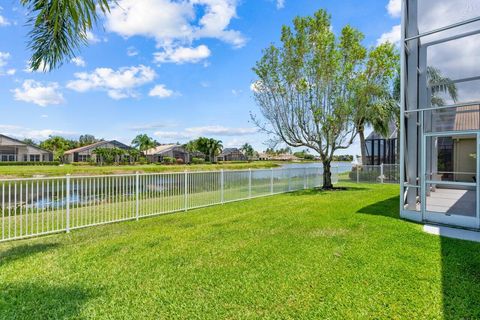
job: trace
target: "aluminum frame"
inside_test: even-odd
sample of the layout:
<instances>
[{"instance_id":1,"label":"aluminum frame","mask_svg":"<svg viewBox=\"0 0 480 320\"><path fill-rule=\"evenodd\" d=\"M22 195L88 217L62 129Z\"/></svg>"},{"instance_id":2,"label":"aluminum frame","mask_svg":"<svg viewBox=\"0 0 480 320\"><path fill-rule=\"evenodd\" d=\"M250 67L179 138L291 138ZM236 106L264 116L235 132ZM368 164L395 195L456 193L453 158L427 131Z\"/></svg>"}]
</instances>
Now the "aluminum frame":
<instances>
[{"instance_id":1,"label":"aluminum frame","mask_svg":"<svg viewBox=\"0 0 480 320\"><path fill-rule=\"evenodd\" d=\"M473 130L434 132L427 132L425 127L429 127L431 119L425 117L425 112L443 109L451 109L463 106L479 104L480 102L459 103L438 107L431 107L429 102L431 89L427 82L426 76L427 64L427 49L432 46L451 41L480 34L480 28L470 31L442 37L442 38L422 43L422 39L428 36L451 30L480 21L480 16L469 19L421 33L418 30L418 12L416 0L402 0L401 45L401 106L400 129L400 212L403 218L416 221L429 221L432 213L427 211L426 200L429 191L426 186L438 182L427 178L427 172L432 171L427 162L432 156L431 148L427 148L427 137L453 136L458 135L476 135L477 143L476 175L477 179L476 183L444 183L451 185L476 187L476 210L475 223L461 216L451 216L455 219L448 219L444 222L440 221L435 222L469 228L480 229L480 162L480 130ZM476 76L454 79L454 83L468 82L480 79L480 75ZM417 204L420 198L420 207L418 212Z\"/></svg>"}]
</instances>

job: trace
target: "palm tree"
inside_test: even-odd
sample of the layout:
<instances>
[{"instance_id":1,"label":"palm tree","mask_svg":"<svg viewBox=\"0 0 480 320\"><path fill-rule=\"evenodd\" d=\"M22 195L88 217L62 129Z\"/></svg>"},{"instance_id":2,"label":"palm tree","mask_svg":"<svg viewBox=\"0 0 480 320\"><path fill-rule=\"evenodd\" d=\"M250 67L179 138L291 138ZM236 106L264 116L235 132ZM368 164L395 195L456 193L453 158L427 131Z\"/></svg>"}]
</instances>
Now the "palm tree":
<instances>
[{"instance_id":1,"label":"palm tree","mask_svg":"<svg viewBox=\"0 0 480 320\"><path fill-rule=\"evenodd\" d=\"M389 125L393 120L398 129L400 125L400 98L401 94L400 89L401 77L399 68L397 68L396 75L391 86L393 89L389 96L384 96L383 104L375 104L371 105L366 114L366 118L364 122L364 126L359 129L359 134L361 146L361 151L362 163L366 164L366 147L364 130L366 126L371 126L375 131L383 136L387 135L389 131ZM456 103L458 99L458 91L454 82L449 77L444 77L439 69L431 66L427 68L427 76L428 86L431 87L431 102L432 106L441 106L447 104L441 94L447 94ZM397 142L397 155L399 155L400 144Z\"/></svg>"},{"instance_id":2,"label":"palm tree","mask_svg":"<svg viewBox=\"0 0 480 320\"><path fill-rule=\"evenodd\" d=\"M210 140L209 138L207 143L208 149L208 153L210 162L216 162L216 156L222 152L223 146L222 141L211 138Z\"/></svg>"},{"instance_id":3,"label":"palm tree","mask_svg":"<svg viewBox=\"0 0 480 320\"><path fill-rule=\"evenodd\" d=\"M446 104L445 100L438 94L448 94L453 101L457 103L458 97L458 91L456 86L454 82L448 77L444 77L439 69L434 67L427 67L427 74L428 84L432 91L431 104L434 106L442 106Z\"/></svg>"},{"instance_id":4,"label":"palm tree","mask_svg":"<svg viewBox=\"0 0 480 320\"><path fill-rule=\"evenodd\" d=\"M100 13L107 13L110 11L109 0L20 0L20 3L28 10L28 25L30 26L28 47L32 51L32 55L30 59L30 68L34 70L49 71L60 66L65 62L73 58L82 46L87 44L87 39L88 33L99 19Z\"/></svg>"},{"instance_id":5,"label":"palm tree","mask_svg":"<svg viewBox=\"0 0 480 320\"><path fill-rule=\"evenodd\" d=\"M246 143L241 147L241 151L248 157L253 157L255 153L255 151L253 147L249 143Z\"/></svg>"},{"instance_id":6,"label":"palm tree","mask_svg":"<svg viewBox=\"0 0 480 320\"><path fill-rule=\"evenodd\" d=\"M132 140L131 144L137 149L141 152L143 152L149 149L156 147L158 144L154 139L150 137L146 134L139 134Z\"/></svg>"}]
</instances>

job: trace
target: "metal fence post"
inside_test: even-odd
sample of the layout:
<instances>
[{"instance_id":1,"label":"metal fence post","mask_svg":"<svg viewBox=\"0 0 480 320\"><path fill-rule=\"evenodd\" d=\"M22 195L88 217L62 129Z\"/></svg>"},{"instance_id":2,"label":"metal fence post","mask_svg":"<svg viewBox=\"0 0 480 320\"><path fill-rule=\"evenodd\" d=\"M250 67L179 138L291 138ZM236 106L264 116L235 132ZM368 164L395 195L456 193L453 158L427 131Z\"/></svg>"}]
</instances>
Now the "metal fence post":
<instances>
[{"instance_id":1,"label":"metal fence post","mask_svg":"<svg viewBox=\"0 0 480 320\"><path fill-rule=\"evenodd\" d=\"M135 177L135 193L136 193L135 197L136 201L136 219L138 222L139 218L139 173L137 170Z\"/></svg>"},{"instance_id":2,"label":"metal fence post","mask_svg":"<svg viewBox=\"0 0 480 320\"><path fill-rule=\"evenodd\" d=\"M356 176L357 183L358 185L360 178L360 167L361 166L357 165L356 170L356 174L357 178Z\"/></svg>"},{"instance_id":3,"label":"metal fence post","mask_svg":"<svg viewBox=\"0 0 480 320\"><path fill-rule=\"evenodd\" d=\"M249 198L253 197L252 196L252 170L250 167L249 172Z\"/></svg>"},{"instance_id":4,"label":"metal fence post","mask_svg":"<svg viewBox=\"0 0 480 320\"><path fill-rule=\"evenodd\" d=\"M271 168L270 183L270 193L273 194L274 192L274 183L273 185L274 179L274 172L273 168Z\"/></svg>"},{"instance_id":5,"label":"metal fence post","mask_svg":"<svg viewBox=\"0 0 480 320\"><path fill-rule=\"evenodd\" d=\"M66 232L69 233L70 231L70 174L67 174L66 177Z\"/></svg>"},{"instance_id":6,"label":"metal fence post","mask_svg":"<svg viewBox=\"0 0 480 320\"><path fill-rule=\"evenodd\" d=\"M287 168L287 176L288 188L288 192L292 191L291 190L291 169L289 168Z\"/></svg>"},{"instance_id":7,"label":"metal fence post","mask_svg":"<svg viewBox=\"0 0 480 320\"><path fill-rule=\"evenodd\" d=\"M184 177L184 211L187 211L188 209L188 174L187 170L185 170Z\"/></svg>"},{"instance_id":8,"label":"metal fence post","mask_svg":"<svg viewBox=\"0 0 480 320\"><path fill-rule=\"evenodd\" d=\"M307 169L305 166L304 171L304 189L307 189Z\"/></svg>"},{"instance_id":9,"label":"metal fence post","mask_svg":"<svg viewBox=\"0 0 480 320\"><path fill-rule=\"evenodd\" d=\"M224 171L225 170L221 169L221 176L220 174L221 178L221 204L224 204Z\"/></svg>"},{"instance_id":10,"label":"metal fence post","mask_svg":"<svg viewBox=\"0 0 480 320\"><path fill-rule=\"evenodd\" d=\"M380 175L381 182L383 185L384 181L384 164L382 163L380 167L380 172L381 170Z\"/></svg>"}]
</instances>

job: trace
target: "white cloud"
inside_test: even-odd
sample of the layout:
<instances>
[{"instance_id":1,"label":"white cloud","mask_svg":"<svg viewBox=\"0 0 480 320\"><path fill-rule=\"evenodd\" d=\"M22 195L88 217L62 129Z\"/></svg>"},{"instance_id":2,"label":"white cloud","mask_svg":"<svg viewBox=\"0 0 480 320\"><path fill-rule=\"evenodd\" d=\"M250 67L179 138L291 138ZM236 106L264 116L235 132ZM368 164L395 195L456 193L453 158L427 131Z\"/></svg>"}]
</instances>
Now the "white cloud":
<instances>
[{"instance_id":1,"label":"white cloud","mask_svg":"<svg viewBox=\"0 0 480 320\"><path fill-rule=\"evenodd\" d=\"M62 93L59 92L59 86L57 82L45 83L40 82L30 79L24 81L21 88L17 88L13 90L15 100L28 102L36 104L43 107L50 105L54 105L61 104L65 102Z\"/></svg>"},{"instance_id":2,"label":"white cloud","mask_svg":"<svg viewBox=\"0 0 480 320\"><path fill-rule=\"evenodd\" d=\"M53 129L35 129L14 125L0 124L0 132L7 135L17 138L21 139L25 138L29 138L37 140L43 140L47 138L52 135L58 135L70 137L78 136L78 133L68 131Z\"/></svg>"},{"instance_id":3,"label":"white cloud","mask_svg":"<svg viewBox=\"0 0 480 320\"><path fill-rule=\"evenodd\" d=\"M165 85L161 84L156 86L150 90L149 95L149 96L161 98L166 98L171 97L174 93L173 91L166 88Z\"/></svg>"},{"instance_id":4,"label":"white cloud","mask_svg":"<svg viewBox=\"0 0 480 320\"><path fill-rule=\"evenodd\" d=\"M135 56L139 54L138 50L135 47L131 46L127 48L127 54L130 58L131 57Z\"/></svg>"},{"instance_id":5,"label":"white cloud","mask_svg":"<svg viewBox=\"0 0 480 320\"><path fill-rule=\"evenodd\" d=\"M87 30L86 34L87 40L88 42L93 44L97 43L101 41L96 35L91 32L92 31Z\"/></svg>"},{"instance_id":6,"label":"white cloud","mask_svg":"<svg viewBox=\"0 0 480 320\"><path fill-rule=\"evenodd\" d=\"M197 63L209 57L211 53L208 47L204 45L201 45L197 47L187 47L167 48L161 52L156 52L154 55L154 61L158 63L174 63L178 64L189 63Z\"/></svg>"},{"instance_id":7,"label":"white cloud","mask_svg":"<svg viewBox=\"0 0 480 320\"><path fill-rule=\"evenodd\" d=\"M6 18L1 15L0 16L0 26L6 26L10 25L10 23Z\"/></svg>"},{"instance_id":8,"label":"white cloud","mask_svg":"<svg viewBox=\"0 0 480 320\"><path fill-rule=\"evenodd\" d=\"M277 9L281 9L284 8L285 4L285 0L276 0L276 5Z\"/></svg>"},{"instance_id":9,"label":"white cloud","mask_svg":"<svg viewBox=\"0 0 480 320\"><path fill-rule=\"evenodd\" d=\"M72 58L71 62L77 66L80 67L85 67L86 65L86 64L85 60L81 57L76 57Z\"/></svg>"},{"instance_id":10,"label":"white cloud","mask_svg":"<svg viewBox=\"0 0 480 320\"><path fill-rule=\"evenodd\" d=\"M180 131L160 131L154 132L154 135L161 139L183 140L196 138L201 136L230 137L235 137L251 135L257 133L257 129L253 128L232 128L221 126L204 126L202 127L194 127L186 128Z\"/></svg>"},{"instance_id":11,"label":"white cloud","mask_svg":"<svg viewBox=\"0 0 480 320\"><path fill-rule=\"evenodd\" d=\"M16 73L16 69L15 69L11 68L13 69L8 69L6 72L7 75L15 75Z\"/></svg>"},{"instance_id":12,"label":"white cloud","mask_svg":"<svg viewBox=\"0 0 480 320\"><path fill-rule=\"evenodd\" d=\"M76 73L73 75L78 79L67 82L67 88L80 92L86 92L92 90L105 90L110 97L117 100L137 96L137 94L133 89L153 81L156 76L155 71L149 67L140 64L139 66L125 67L114 70L110 68L98 68L90 73L86 72Z\"/></svg>"},{"instance_id":13,"label":"white cloud","mask_svg":"<svg viewBox=\"0 0 480 320\"><path fill-rule=\"evenodd\" d=\"M401 25L396 25L392 27L392 28L389 32L383 33L379 39L377 39L377 45L388 42L398 45L400 43L401 39Z\"/></svg>"},{"instance_id":14,"label":"white cloud","mask_svg":"<svg viewBox=\"0 0 480 320\"><path fill-rule=\"evenodd\" d=\"M400 17L401 15L401 0L389 0L389 2L387 6L387 10L390 16L396 18Z\"/></svg>"},{"instance_id":15,"label":"white cloud","mask_svg":"<svg viewBox=\"0 0 480 320\"><path fill-rule=\"evenodd\" d=\"M234 96L238 96L242 93L244 92L241 90L236 89L232 89L231 91Z\"/></svg>"},{"instance_id":16,"label":"white cloud","mask_svg":"<svg viewBox=\"0 0 480 320\"><path fill-rule=\"evenodd\" d=\"M112 6L111 13L107 16L106 27L108 31L116 33L124 37L141 36L155 39L158 48L163 49L155 58L158 62L162 61L180 63L201 60L209 56L210 52L206 46L192 47L192 43L200 39L209 38L219 39L237 48L242 46L246 43L246 39L239 31L230 29L229 26L232 19L236 18L237 0L187 0L183 1L167 0L119 0L117 5ZM181 55L187 55L187 58L182 58ZM193 55L192 59L186 59Z\"/></svg>"},{"instance_id":17,"label":"white cloud","mask_svg":"<svg viewBox=\"0 0 480 320\"><path fill-rule=\"evenodd\" d=\"M0 67L3 67L7 65L7 61L9 60L11 56L10 53L6 52L1 52L0 50Z\"/></svg>"},{"instance_id":18,"label":"white cloud","mask_svg":"<svg viewBox=\"0 0 480 320\"><path fill-rule=\"evenodd\" d=\"M176 131L158 131L154 132L154 134L157 138L161 139L182 140L191 139L192 137L184 133Z\"/></svg>"},{"instance_id":19,"label":"white cloud","mask_svg":"<svg viewBox=\"0 0 480 320\"><path fill-rule=\"evenodd\" d=\"M232 128L216 125L218 126L214 126L194 127L185 129L186 133L192 136L210 135L217 136L231 136L248 135L256 133L258 129L252 128Z\"/></svg>"}]
</instances>

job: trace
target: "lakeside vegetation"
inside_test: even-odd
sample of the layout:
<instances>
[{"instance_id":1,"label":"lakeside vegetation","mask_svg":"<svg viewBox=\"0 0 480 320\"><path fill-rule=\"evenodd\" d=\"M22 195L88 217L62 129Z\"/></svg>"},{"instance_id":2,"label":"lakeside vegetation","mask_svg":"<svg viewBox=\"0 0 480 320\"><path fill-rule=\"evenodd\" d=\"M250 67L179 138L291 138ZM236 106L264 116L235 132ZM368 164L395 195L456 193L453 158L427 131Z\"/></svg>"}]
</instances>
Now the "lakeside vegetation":
<instances>
[{"instance_id":1,"label":"lakeside vegetation","mask_svg":"<svg viewBox=\"0 0 480 320\"><path fill-rule=\"evenodd\" d=\"M262 161L257 161L253 162L233 162L210 164L173 165L152 164L140 165L112 165L108 166L84 165L71 165L71 164L51 166L0 166L0 178L21 178L37 176L60 176L68 174L75 175L99 175L114 174L131 173L137 171L143 173L165 172L196 171L211 171L224 169L229 170L249 169L274 168L280 166L286 162Z\"/></svg>"},{"instance_id":2,"label":"lakeside vegetation","mask_svg":"<svg viewBox=\"0 0 480 320\"><path fill-rule=\"evenodd\" d=\"M41 318L84 319L124 318L134 314L142 318L197 318L199 313L205 318L257 319L262 318L342 319L375 318L417 318L472 319L480 317L480 283L477 270L480 263L480 244L434 236L424 233L419 225L398 218L398 187L394 185L343 184L348 191L305 191L193 210L186 214L174 214L74 231L70 233L0 244L0 307L3 317L25 319Z\"/></svg>"}]
</instances>

